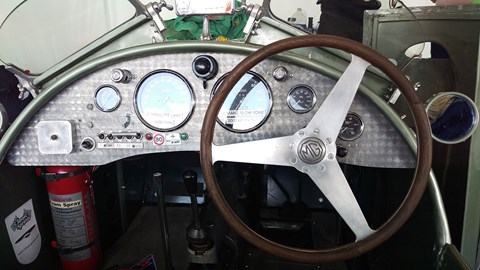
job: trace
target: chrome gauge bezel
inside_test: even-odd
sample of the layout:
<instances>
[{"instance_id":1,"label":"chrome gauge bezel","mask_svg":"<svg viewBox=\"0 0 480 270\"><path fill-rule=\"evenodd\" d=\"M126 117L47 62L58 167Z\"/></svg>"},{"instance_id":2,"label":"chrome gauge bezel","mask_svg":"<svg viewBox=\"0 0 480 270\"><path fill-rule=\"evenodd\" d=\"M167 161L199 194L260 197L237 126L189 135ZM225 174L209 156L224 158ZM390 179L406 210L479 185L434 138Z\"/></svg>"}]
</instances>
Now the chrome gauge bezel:
<instances>
[{"instance_id":1,"label":"chrome gauge bezel","mask_svg":"<svg viewBox=\"0 0 480 270\"><path fill-rule=\"evenodd\" d=\"M341 139L345 141L353 141L359 138L363 133L365 127L364 122L362 118L359 114L352 112L348 112L343 123L338 136ZM358 124L359 122L360 127L359 128L353 135L348 134L344 134L344 126L345 122L347 119L347 117L353 117Z\"/></svg>"},{"instance_id":2,"label":"chrome gauge bezel","mask_svg":"<svg viewBox=\"0 0 480 270\"><path fill-rule=\"evenodd\" d=\"M103 85L102 85L96 89L94 96L94 103L97 108L98 109L103 112L111 112L116 110L120 105L122 100L121 95L119 91L115 86L107 84ZM108 90L113 90L115 95L113 96L115 103L113 107L112 105L109 109L105 106L107 105L101 104L102 102L99 96L102 92Z\"/></svg>"},{"instance_id":3,"label":"chrome gauge bezel","mask_svg":"<svg viewBox=\"0 0 480 270\"><path fill-rule=\"evenodd\" d=\"M165 132L176 130L185 124L189 120L193 113L195 105L195 96L192 88L190 84L184 76L179 73L172 70L164 69L160 69L151 72L145 75L139 82L136 87L133 98L134 102L134 109L136 114L142 123L149 128L156 131ZM141 102L138 95L142 93L143 87L147 87L145 85L146 81L150 79L154 76L158 76L158 74L168 74L175 77L171 78L179 79L182 83L180 87L182 87L187 91L189 96L188 105L188 111L181 121L177 123L167 127L161 127L145 118L144 112L140 108L142 105L138 103Z\"/></svg>"},{"instance_id":4,"label":"chrome gauge bezel","mask_svg":"<svg viewBox=\"0 0 480 270\"><path fill-rule=\"evenodd\" d=\"M309 86L304 84L298 84L300 85L295 85L289 92L287 96L287 104L290 109L294 112L299 114L303 114L308 112L312 110L315 106L317 101L316 94L312 87ZM295 91L299 91L297 90L302 88L308 90L311 94L313 98L310 107L308 108L297 109L293 103L293 102L297 102L294 98L293 96Z\"/></svg>"},{"instance_id":5,"label":"chrome gauge bezel","mask_svg":"<svg viewBox=\"0 0 480 270\"><path fill-rule=\"evenodd\" d=\"M239 133L245 133L253 131L259 128L265 123L269 116L272 110L273 104L273 95L270 87L266 80L262 76L255 72L251 71L247 71L244 76L248 74L254 76L259 79L260 83L262 83L267 91L268 99L268 104L265 104L267 109L263 116L262 120L257 123L249 128L241 129L234 128L230 126L220 119L221 113L223 109L223 104L217 117L217 123L224 128L232 132ZM220 77L214 85L212 89L211 96L210 98L213 99L213 96L229 73L226 73ZM233 91L231 91L227 97L226 101L228 100ZM242 77L241 81L243 79L243 75Z\"/></svg>"}]
</instances>

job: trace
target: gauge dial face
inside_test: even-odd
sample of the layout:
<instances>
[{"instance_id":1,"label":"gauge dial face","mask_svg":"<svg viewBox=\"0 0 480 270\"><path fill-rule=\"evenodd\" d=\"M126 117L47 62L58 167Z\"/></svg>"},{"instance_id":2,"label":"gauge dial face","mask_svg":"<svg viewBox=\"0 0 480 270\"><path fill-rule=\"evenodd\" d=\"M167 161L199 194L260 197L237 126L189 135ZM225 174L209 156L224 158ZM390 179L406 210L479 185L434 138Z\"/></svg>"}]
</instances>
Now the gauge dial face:
<instances>
[{"instance_id":1,"label":"gauge dial face","mask_svg":"<svg viewBox=\"0 0 480 270\"><path fill-rule=\"evenodd\" d=\"M267 119L272 107L272 94L270 89L264 79L257 74L249 71L244 75L229 93L220 110L218 116L217 121L220 125L229 130L235 132L249 132L261 126ZM215 85L212 93L212 97L220 86L227 74L220 78Z\"/></svg>"},{"instance_id":2,"label":"gauge dial face","mask_svg":"<svg viewBox=\"0 0 480 270\"><path fill-rule=\"evenodd\" d=\"M289 93L287 97L287 104L291 110L297 113L304 113L308 112L315 106L316 102L316 97L315 93L312 88L306 85L297 85L292 88Z\"/></svg>"},{"instance_id":3,"label":"gauge dial face","mask_svg":"<svg viewBox=\"0 0 480 270\"><path fill-rule=\"evenodd\" d=\"M193 92L190 86L184 77L174 71L166 70L158 70L146 75L140 82L135 92L134 99L136 113L140 120L147 126L152 129L159 131L170 131L178 128L186 122L192 114L195 103Z\"/></svg>"},{"instance_id":4,"label":"gauge dial face","mask_svg":"<svg viewBox=\"0 0 480 270\"><path fill-rule=\"evenodd\" d=\"M113 111L119 107L121 100L121 96L119 90L114 87L110 85L103 85L96 90L94 100L95 100L95 104L98 109L104 112L109 112Z\"/></svg>"},{"instance_id":5,"label":"gauge dial face","mask_svg":"<svg viewBox=\"0 0 480 270\"><path fill-rule=\"evenodd\" d=\"M342 140L348 141L352 141L358 138L362 135L364 128L364 124L362 119L358 114L352 113L348 113L343 123L340 131L339 136Z\"/></svg>"}]
</instances>

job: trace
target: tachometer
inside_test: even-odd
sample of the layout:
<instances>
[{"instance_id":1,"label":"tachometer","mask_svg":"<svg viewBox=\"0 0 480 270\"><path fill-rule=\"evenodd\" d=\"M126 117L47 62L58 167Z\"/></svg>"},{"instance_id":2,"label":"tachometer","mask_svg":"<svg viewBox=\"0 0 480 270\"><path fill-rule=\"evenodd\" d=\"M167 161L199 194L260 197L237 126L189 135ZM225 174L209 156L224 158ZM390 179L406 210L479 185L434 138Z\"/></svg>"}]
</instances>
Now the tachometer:
<instances>
[{"instance_id":1,"label":"tachometer","mask_svg":"<svg viewBox=\"0 0 480 270\"><path fill-rule=\"evenodd\" d=\"M244 75L234 87L227 97L220 110L217 120L220 125L231 131L238 132L249 132L261 126L266 120L272 108L272 94L268 85L261 76L253 72L249 71ZM213 96L227 75L223 75L217 82L212 93Z\"/></svg>"},{"instance_id":2,"label":"tachometer","mask_svg":"<svg viewBox=\"0 0 480 270\"><path fill-rule=\"evenodd\" d=\"M195 101L192 88L184 77L178 73L170 70L157 70L146 75L140 82L135 92L134 98L135 110L140 120L147 126L152 129L159 131L170 131L178 128L187 122L193 111Z\"/></svg>"},{"instance_id":3,"label":"tachometer","mask_svg":"<svg viewBox=\"0 0 480 270\"><path fill-rule=\"evenodd\" d=\"M94 100L95 98L95 104L98 109L104 112L110 112L115 110L120 105L121 99L120 92L114 87L110 85L103 85L96 90Z\"/></svg>"},{"instance_id":4,"label":"tachometer","mask_svg":"<svg viewBox=\"0 0 480 270\"><path fill-rule=\"evenodd\" d=\"M309 111L313 108L316 103L316 97L315 93L312 88L306 85L297 85L292 88L289 93L287 97L287 104L291 110L297 113L305 113Z\"/></svg>"}]
</instances>

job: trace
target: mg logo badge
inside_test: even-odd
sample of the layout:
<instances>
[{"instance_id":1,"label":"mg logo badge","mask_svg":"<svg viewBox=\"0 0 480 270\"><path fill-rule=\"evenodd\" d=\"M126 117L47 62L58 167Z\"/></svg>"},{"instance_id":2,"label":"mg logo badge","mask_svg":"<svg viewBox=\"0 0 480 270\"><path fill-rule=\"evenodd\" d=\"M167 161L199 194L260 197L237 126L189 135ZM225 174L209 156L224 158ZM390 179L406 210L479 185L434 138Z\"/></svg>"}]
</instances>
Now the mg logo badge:
<instances>
[{"instance_id":1,"label":"mg logo badge","mask_svg":"<svg viewBox=\"0 0 480 270\"><path fill-rule=\"evenodd\" d=\"M298 147L298 155L300 159L304 162L308 164L315 164L323 160L324 156L325 158L326 151L324 143L319 139L318 138L310 137L312 138L307 138L301 141L301 142Z\"/></svg>"}]
</instances>

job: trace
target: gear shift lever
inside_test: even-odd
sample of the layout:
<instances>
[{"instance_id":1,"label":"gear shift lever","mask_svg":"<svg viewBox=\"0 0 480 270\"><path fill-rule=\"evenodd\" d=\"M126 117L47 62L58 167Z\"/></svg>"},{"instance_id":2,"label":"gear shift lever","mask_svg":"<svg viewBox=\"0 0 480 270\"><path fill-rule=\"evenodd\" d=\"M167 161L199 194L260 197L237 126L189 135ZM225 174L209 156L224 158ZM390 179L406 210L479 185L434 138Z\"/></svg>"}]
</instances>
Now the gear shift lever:
<instances>
[{"instance_id":1,"label":"gear shift lever","mask_svg":"<svg viewBox=\"0 0 480 270\"><path fill-rule=\"evenodd\" d=\"M216 263L216 256L213 241L209 238L208 229L201 223L196 193L198 188L197 183L197 173L192 170L188 170L183 175L184 183L191 200L193 219L192 223L187 228L186 233L186 237L189 244L188 246L190 254L193 255L191 259L192 263Z\"/></svg>"},{"instance_id":2,"label":"gear shift lever","mask_svg":"<svg viewBox=\"0 0 480 270\"><path fill-rule=\"evenodd\" d=\"M190 197L192 209L193 216L193 220L191 224L187 228L187 239L190 245L199 245L203 246L209 242L208 233L205 227L201 224L199 211L197 199L196 195L197 193L197 175L195 171L189 171L184 172L183 178L185 186Z\"/></svg>"}]
</instances>

